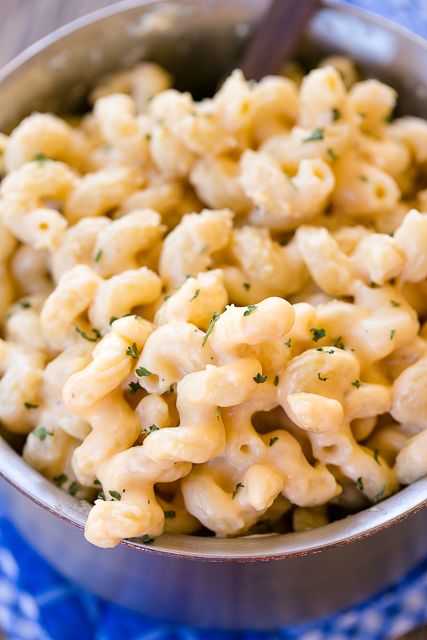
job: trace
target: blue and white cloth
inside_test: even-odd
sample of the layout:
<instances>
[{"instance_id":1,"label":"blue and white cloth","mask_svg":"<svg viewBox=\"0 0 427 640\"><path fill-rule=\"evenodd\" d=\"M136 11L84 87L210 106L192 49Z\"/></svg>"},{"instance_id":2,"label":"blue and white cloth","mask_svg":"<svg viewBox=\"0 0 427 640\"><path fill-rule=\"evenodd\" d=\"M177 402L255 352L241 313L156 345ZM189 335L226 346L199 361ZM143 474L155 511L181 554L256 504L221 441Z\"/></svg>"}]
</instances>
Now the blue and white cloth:
<instances>
[{"instance_id":1,"label":"blue and white cloth","mask_svg":"<svg viewBox=\"0 0 427 640\"><path fill-rule=\"evenodd\" d=\"M0 629L4 631L8 640L349 640L391 640L427 621L427 560L397 584L362 604L316 622L289 626L272 633L248 632L230 633L211 631L199 631L186 627L154 622L143 617L97 598L65 580L36 553L0 512ZM427 0L349 0L349 2L387 17L427 38Z\"/></svg>"}]
</instances>

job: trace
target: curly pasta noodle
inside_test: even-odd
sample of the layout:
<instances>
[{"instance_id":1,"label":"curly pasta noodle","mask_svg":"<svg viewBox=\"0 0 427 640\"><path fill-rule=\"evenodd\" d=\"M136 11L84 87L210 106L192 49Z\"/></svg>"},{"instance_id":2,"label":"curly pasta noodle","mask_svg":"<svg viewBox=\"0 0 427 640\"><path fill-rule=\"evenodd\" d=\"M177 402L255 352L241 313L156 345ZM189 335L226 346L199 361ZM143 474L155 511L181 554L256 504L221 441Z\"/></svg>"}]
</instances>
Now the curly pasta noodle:
<instances>
[{"instance_id":1,"label":"curly pasta noodle","mask_svg":"<svg viewBox=\"0 0 427 640\"><path fill-rule=\"evenodd\" d=\"M427 192L424 188L427 154L427 122L410 115L392 119L396 90L375 79L364 80L350 59L332 55L307 75L294 63L280 75L249 82L235 69L212 98L199 101L173 87L173 78L158 65L146 62L103 79L90 95L93 111L67 121L48 113L31 113L8 135L0 134L3 180L0 189L0 418L3 428L13 433L26 461L62 489L93 504L86 525L86 539L102 547L113 547L126 537L149 543L163 532L230 536L303 531L328 524L339 510L348 513L377 503L427 474L427 260Z\"/></svg>"}]
</instances>

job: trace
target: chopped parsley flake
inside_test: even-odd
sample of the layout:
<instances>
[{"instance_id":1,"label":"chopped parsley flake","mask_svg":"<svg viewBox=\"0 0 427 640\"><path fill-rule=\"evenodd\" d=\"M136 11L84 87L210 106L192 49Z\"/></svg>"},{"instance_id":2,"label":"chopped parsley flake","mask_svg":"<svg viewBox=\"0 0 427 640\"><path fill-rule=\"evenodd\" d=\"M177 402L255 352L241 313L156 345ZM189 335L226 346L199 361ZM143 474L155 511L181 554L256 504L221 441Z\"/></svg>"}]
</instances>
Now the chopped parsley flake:
<instances>
[{"instance_id":1,"label":"chopped parsley flake","mask_svg":"<svg viewBox=\"0 0 427 640\"><path fill-rule=\"evenodd\" d=\"M342 116L341 112L338 108L334 107L332 110L332 121L335 122L339 120Z\"/></svg>"},{"instance_id":2,"label":"chopped parsley flake","mask_svg":"<svg viewBox=\"0 0 427 640\"><path fill-rule=\"evenodd\" d=\"M392 329L390 332L390 340L393 340L396 334L396 329Z\"/></svg>"},{"instance_id":3,"label":"chopped parsley flake","mask_svg":"<svg viewBox=\"0 0 427 640\"><path fill-rule=\"evenodd\" d=\"M99 250L96 254L94 260L98 263L101 259L103 255L103 250Z\"/></svg>"},{"instance_id":4,"label":"chopped parsley flake","mask_svg":"<svg viewBox=\"0 0 427 640\"><path fill-rule=\"evenodd\" d=\"M373 282L371 282L369 286L371 287L369 288L374 288L372 289L378 288L379 285L377 283Z\"/></svg>"},{"instance_id":5,"label":"chopped parsley flake","mask_svg":"<svg viewBox=\"0 0 427 640\"><path fill-rule=\"evenodd\" d=\"M257 309L257 306L255 305L248 305L247 309L244 311L243 316L248 316Z\"/></svg>"},{"instance_id":6,"label":"chopped parsley flake","mask_svg":"<svg viewBox=\"0 0 427 640\"><path fill-rule=\"evenodd\" d=\"M113 490L109 490L109 494L113 499L114 500L120 501L122 496L121 495L119 492Z\"/></svg>"},{"instance_id":7,"label":"chopped parsley flake","mask_svg":"<svg viewBox=\"0 0 427 640\"><path fill-rule=\"evenodd\" d=\"M268 533L272 532L274 528L273 525L272 521L269 519L262 519L255 523L255 528L258 534L259 533Z\"/></svg>"},{"instance_id":8,"label":"chopped parsley flake","mask_svg":"<svg viewBox=\"0 0 427 640\"><path fill-rule=\"evenodd\" d=\"M101 337L101 335L98 329L94 328L90 329L94 335L94 337L92 337L85 333L81 328L76 325L75 328L76 331L80 336L88 341L93 342L97 342Z\"/></svg>"},{"instance_id":9,"label":"chopped parsley flake","mask_svg":"<svg viewBox=\"0 0 427 640\"><path fill-rule=\"evenodd\" d=\"M59 475L52 478L52 479L54 483L57 487L61 487L67 480L68 479L66 475L65 474L61 474Z\"/></svg>"},{"instance_id":10,"label":"chopped parsley flake","mask_svg":"<svg viewBox=\"0 0 427 640\"><path fill-rule=\"evenodd\" d=\"M45 427L38 427L31 433L41 441L44 441L47 437L48 436L52 436L53 432L52 431L48 431Z\"/></svg>"},{"instance_id":11,"label":"chopped parsley flake","mask_svg":"<svg viewBox=\"0 0 427 640\"><path fill-rule=\"evenodd\" d=\"M141 537L137 538L137 540L138 540L144 544L149 544L153 542L154 542L154 538L152 538L149 534L145 534Z\"/></svg>"},{"instance_id":12,"label":"chopped parsley flake","mask_svg":"<svg viewBox=\"0 0 427 640\"><path fill-rule=\"evenodd\" d=\"M292 344L292 341L290 337L285 343L285 346L289 348L291 348Z\"/></svg>"},{"instance_id":13,"label":"chopped parsley flake","mask_svg":"<svg viewBox=\"0 0 427 640\"><path fill-rule=\"evenodd\" d=\"M316 141L320 141L324 139L324 132L323 128L316 128L305 138L302 141L303 143Z\"/></svg>"},{"instance_id":14,"label":"chopped parsley flake","mask_svg":"<svg viewBox=\"0 0 427 640\"><path fill-rule=\"evenodd\" d=\"M209 323L209 325L204 337L202 344L203 347L211 334L214 328L215 324L218 320L220 316L220 312L214 312Z\"/></svg>"},{"instance_id":15,"label":"chopped parsley flake","mask_svg":"<svg viewBox=\"0 0 427 640\"><path fill-rule=\"evenodd\" d=\"M322 377L321 372L318 372L317 376L320 381L326 381L330 378L326 377Z\"/></svg>"},{"instance_id":16,"label":"chopped parsley flake","mask_svg":"<svg viewBox=\"0 0 427 640\"><path fill-rule=\"evenodd\" d=\"M147 377L153 375L149 370L143 367L140 367L136 369L135 372L139 377Z\"/></svg>"},{"instance_id":17,"label":"chopped parsley flake","mask_svg":"<svg viewBox=\"0 0 427 640\"><path fill-rule=\"evenodd\" d=\"M29 410L32 409L36 409L40 406L39 405L34 403L28 402L24 402L24 404L25 408Z\"/></svg>"},{"instance_id":18,"label":"chopped parsley flake","mask_svg":"<svg viewBox=\"0 0 427 640\"><path fill-rule=\"evenodd\" d=\"M379 449L375 448L373 451L373 454L375 462L377 462L378 465L381 465L381 463L379 459Z\"/></svg>"},{"instance_id":19,"label":"chopped parsley flake","mask_svg":"<svg viewBox=\"0 0 427 640\"><path fill-rule=\"evenodd\" d=\"M164 517L167 519L171 519L176 517L176 511L172 510L168 510L164 512Z\"/></svg>"},{"instance_id":20,"label":"chopped parsley flake","mask_svg":"<svg viewBox=\"0 0 427 640\"><path fill-rule=\"evenodd\" d=\"M104 501L106 500L104 492L102 490L98 492L97 499L104 500Z\"/></svg>"},{"instance_id":21,"label":"chopped parsley flake","mask_svg":"<svg viewBox=\"0 0 427 640\"><path fill-rule=\"evenodd\" d=\"M101 486L101 482L97 479L95 479L93 483L96 486Z\"/></svg>"},{"instance_id":22,"label":"chopped parsley flake","mask_svg":"<svg viewBox=\"0 0 427 640\"><path fill-rule=\"evenodd\" d=\"M374 497L371 501L375 504L383 500L385 496L386 486L384 485L380 490Z\"/></svg>"},{"instance_id":23,"label":"chopped parsley flake","mask_svg":"<svg viewBox=\"0 0 427 640\"><path fill-rule=\"evenodd\" d=\"M278 442L279 438L277 437L271 437L269 441L269 445L270 447L274 445L277 440Z\"/></svg>"},{"instance_id":24,"label":"chopped parsley flake","mask_svg":"<svg viewBox=\"0 0 427 640\"><path fill-rule=\"evenodd\" d=\"M267 380L267 376L265 375L264 377L261 373L257 373L257 374L253 379L257 384L261 384L266 382Z\"/></svg>"},{"instance_id":25,"label":"chopped parsley flake","mask_svg":"<svg viewBox=\"0 0 427 640\"><path fill-rule=\"evenodd\" d=\"M74 481L70 484L70 485L68 489L68 493L74 497L79 489L79 485L78 482Z\"/></svg>"},{"instance_id":26,"label":"chopped parsley flake","mask_svg":"<svg viewBox=\"0 0 427 640\"><path fill-rule=\"evenodd\" d=\"M345 348L345 346L342 340L342 337L340 336L337 338L332 340L331 343L335 348L338 348L344 350Z\"/></svg>"},{"instance_id":27,"label":"chopped parsley flake","mask_svg":"<svg viewBox=\"0 0 427 640\"><path fill-rule=\"evenodd\" d=\"M139 358L138 357L138 351L137 346L135 342L133 342L132 345L127 348L126 355L128 355L135 359Z\"/></svg>"},{"instance_id":28,"label":"chopped parsley flake","mask_svg":"<svg viewBox=\"0 0 427 640\"><path fill-rule=\"evenodd\" d=\"M31 303L27 301L24 301L20 303L20 305L23 309L27 309L32 307Z\"/></svg>"},{"instance_id":29,"label":"chopped parsley flake","mask_svg":"<svg viewBox=\"0 0 427 640\"><path fill-rule=\"evenodd\" d=\"M49 157L42 153L37 153L34 157L34 161L38 163L40 165L38 166L43 166L46 161L50 159Z\"/></svg>"},{"instance_id":30,"label":"chopped parsley flake","mask_svg":"<svg viewBox=\"0 0 427 640\"><path fill-rule=\"evenodd\" d=\"M358 379L357 379L351 383L353 387L354 386L357 390L358 389L360 388L362 384L360 380Z\"/></svg>"},{"instance_id":31,"label":"chopped parsley flake","mask_svg":"<svg viewBox=\"0 0 427 640\"><path fill-rule=\"evenodd\" d=\"M247 290L249 290L251 288L251 284L246 282L247 283L243 283L243 287Z\"/></svg>"},{"instance_id":32,"label":"chopped parsley flake","mask_svg":"<svg viewBox=\"0 0 427 640\"><path fill-rule=\"evenodd\" d=\"M135 316L137 315L131 312L130 312L126 314L125 314L122 316L117 316L119 317L113 316L111 317L109 321L109 324L112 325L112 323L121 318L132 316L138 317L140 316Z\"/></svg>"},{"instance_id":33,"label":"chopped parsley flake","mask_svg":"<svg viewBox=\"0 0 427 640\"><path fill-rule=\"evenodd\" d=\"M232 498L233 500L236 496L240 488L242 488L245 486L240 482L236 484L235 488L232 493Z\"/></svg>"},{"instance_id":34,"label":"chopped parsley flake","mask_svg":"<svg viewBox=\"0 0 427 640\"><path fill-rule=\"evenodd\" d=\"M279 382L280 379L278 375L276 375L273 382L274 386L278 386Z\"/></svg>"},{"instance_id":35,"label":"chopped parsley flake","mask_svg":"<svg viewBox=\"0 0 427 640\"><path fill-rule=\"evenodd\" d=\"M394 300L390 300L390 303L392 307L400 307L401 305L400 303Z\"/></svg>"},{"instance_id":36,"label":"chopped parsley flake","mask_svg":"<svg viewBox=\"0 0 427 640\"><path fill-rule=\"evenodd\" d=\"M131 396L135 395L138 391L142 390L142 388L139 382L130 382L128 386L129 386L130 390L130 394Z\"/></svg>"},{"instance_id":37,"label":"chopped parsley flake","mask_svg":"<svg viewBox=\"0 0 427 640\"><path fill-rule=\"evenodd\" d=\"M321 347L317 347L319 348L316 348L316 351L325 353L333 355L336 352L333 349L329 350L325 349Z\"/></svg>"},{"instance_id":38,"label":"chopped parsley flake","mask_svg":"<svg viewBox=\"0 0 427 640\"><path fill-rule=\"evenodd\" d=\"M316 342L320 340L322 338L326 336L326 330L323 328L311 328L310 330L312 334L312 340Z\"/></svg>"},{"instance_id":39,"label":"chopped parsley flake","mask_svg":"<svg viewBox=\"0 0 427 640\"><path fill-rule=\"evenodd\" d=\"M358 477L356 482L355 485L356 487L359 491L363 491L364 489L363 479L362 477Z\"/></svg>"},{"instance_id":40,"label":"chopped parsley flake","mask_svg":"<svg viewBox=\"0 0 427 640\"><path fill-rule=\"evenodd\" d=\"M148 431L149 433L159 430L159 427L157 425L153 424L148 427Z\"/></svg>"},{"instance_id":41,"label":"chopped parsley flake","mask_svg":"<svg viewBox=\"0 0 427 640\"><path fill-rule=\"evenodd\" d=\"M197 289L194 294L190 300L190 302L191 302L197 298L200 293L200 289Z\"/></svg>"},{"instance_id":42,"label":"chopped parsley flake","mask_svg":"<svg viewBox=\"0 0 427 640\"><path fill-rule=\"evenodd\" d=\"M335 152L332 148L328 148L327 150L327 154L328 156L332 161L336 161L338 158L337 154Z\"/></svg>"}]
</instances>

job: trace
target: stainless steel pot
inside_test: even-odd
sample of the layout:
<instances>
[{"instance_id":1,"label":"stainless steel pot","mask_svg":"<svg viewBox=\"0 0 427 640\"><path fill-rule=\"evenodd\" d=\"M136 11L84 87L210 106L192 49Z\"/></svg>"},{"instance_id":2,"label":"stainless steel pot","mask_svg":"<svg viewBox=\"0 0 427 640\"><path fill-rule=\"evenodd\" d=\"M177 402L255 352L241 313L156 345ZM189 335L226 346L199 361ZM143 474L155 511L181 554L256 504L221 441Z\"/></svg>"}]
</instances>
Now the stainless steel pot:
<instances>
[{"instance_id":1,"label":"stainless steel pot","mask_svg":"<svg viewBox=\"0 0 427 640\"><path fill-rule=\"evenodd\" d=\"M381 504L321 528L303 533L228 539L164 535L150 545L125 542L113 550L98 549L85 542L82 531L89 506L58 490L33 470L0 437L0 493L12 520L30 543L65 576L101 596L154 617L205 627L236 629L274 629L284 624L324 615L363 599L394 581L423 558L427 552L427 509L427 478L416 483ZM55 110L82 108L88 87L105 71L128 66L145 57L162 63L175 74L179 88L188 88L200 95L213 90L218 80L234 66L256 21L268 0L214 0L181 2L125 2L74 23L30 48L0 72L0 127L6 129L34 109ZM427 117L427 47L425 41L362 11L328 1L317 11L302 41L302 56L309 61L329 52L343 52L356 60L367 74L385 79L401 91L401 110Z\"/></svg>"}]
</instances>

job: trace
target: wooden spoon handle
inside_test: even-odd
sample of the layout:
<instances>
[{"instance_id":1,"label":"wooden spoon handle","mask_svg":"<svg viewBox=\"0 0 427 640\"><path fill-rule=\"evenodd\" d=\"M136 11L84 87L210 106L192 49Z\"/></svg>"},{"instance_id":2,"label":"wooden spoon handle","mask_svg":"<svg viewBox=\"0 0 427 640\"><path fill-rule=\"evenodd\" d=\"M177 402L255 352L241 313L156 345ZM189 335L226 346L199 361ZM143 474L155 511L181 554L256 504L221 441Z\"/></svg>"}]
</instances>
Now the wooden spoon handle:
<instances>
[{"instance_id":1,"label":"wooden spoon handle","mask_svg":"<svg viewBox=\"0 0 427 640\"><path fill-rule=\"evenodd\" d=\"M248 46L241 64L241 69L247 79L259 80L265 75L278 73L286 62L290 60L294 53L298 41L307 22L318 5L318 0L272 0L271 6L263 18L254 36Z\"/></svg>"}]
</instances>

